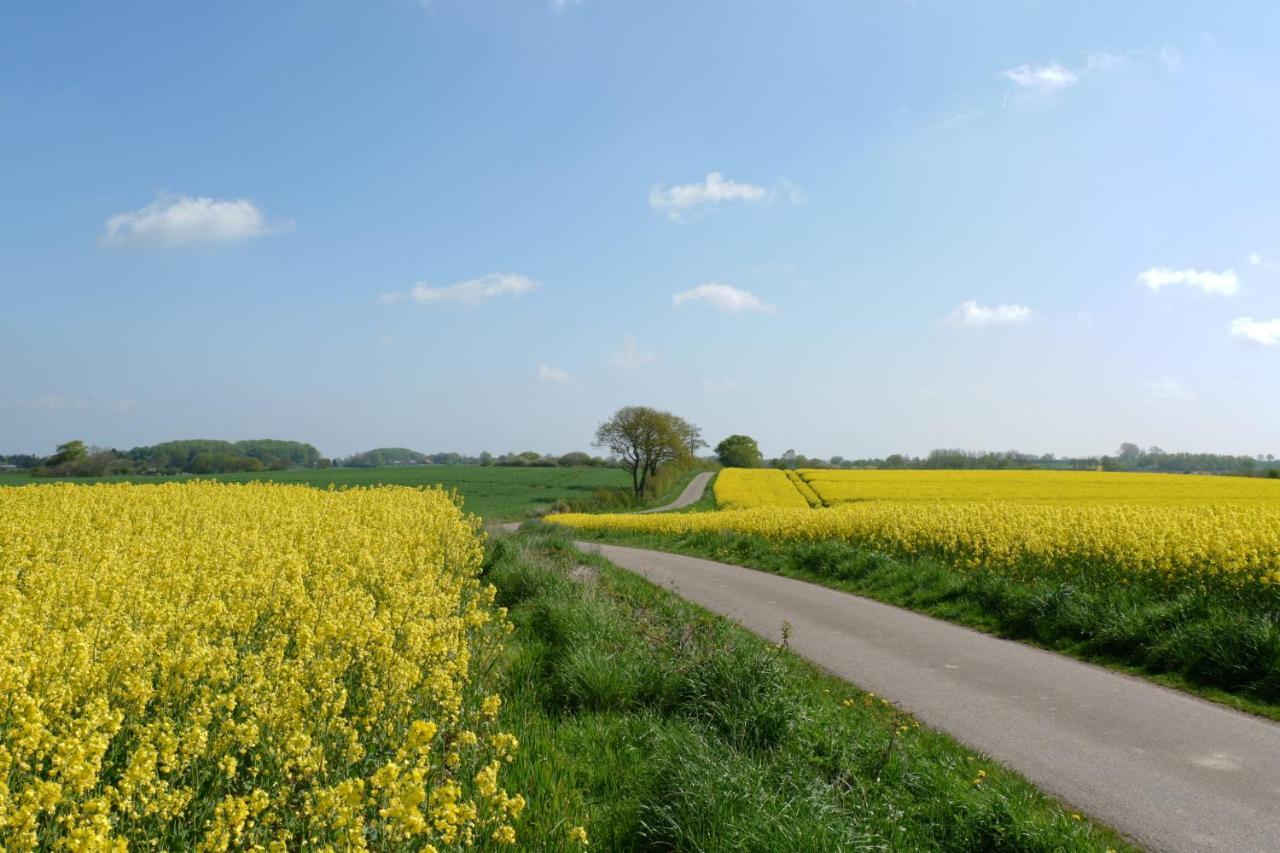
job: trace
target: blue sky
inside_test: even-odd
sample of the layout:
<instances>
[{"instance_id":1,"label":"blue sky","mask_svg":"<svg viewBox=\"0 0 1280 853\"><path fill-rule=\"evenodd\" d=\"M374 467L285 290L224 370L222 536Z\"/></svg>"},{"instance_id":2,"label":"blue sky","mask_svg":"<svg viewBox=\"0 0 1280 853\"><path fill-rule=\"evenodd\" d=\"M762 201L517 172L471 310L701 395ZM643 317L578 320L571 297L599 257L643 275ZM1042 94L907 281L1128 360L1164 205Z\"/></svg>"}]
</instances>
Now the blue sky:
<instances>
[{"instance_id":1,"label":"blue sky","mask_svg":"<svg viewBox=\"0 0 1280 853\"><path fill-rule=\"evenodd\" d=\"M46 452L70 437L119 448L182 437L298 438L336 455L385 444L464 452L586 448L596 423L621 404L668 407L701 425L712 443L733 431L756 435L767 453L862 456L953 446L1066 453L1111 452L1122 440L1168 448L1280 454L1280 58L1274 50L1280 7L1262 2L681 2L486 0L55 4L14 0L0 12L0 452Z\"/></svg>"}]
</instances>

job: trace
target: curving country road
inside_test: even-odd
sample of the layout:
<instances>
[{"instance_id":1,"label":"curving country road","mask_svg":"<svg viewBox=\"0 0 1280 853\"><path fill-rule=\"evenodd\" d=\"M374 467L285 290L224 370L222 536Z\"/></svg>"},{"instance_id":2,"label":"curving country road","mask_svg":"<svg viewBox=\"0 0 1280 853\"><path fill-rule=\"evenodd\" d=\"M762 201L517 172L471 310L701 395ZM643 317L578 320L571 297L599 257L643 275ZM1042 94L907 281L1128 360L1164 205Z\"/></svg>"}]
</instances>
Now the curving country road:
<instances>
[{"instance_id":1,"label":"curving country road","mask_svg":"<svg viewBox=\"0 0 1280 853\"><path fill-rule=\"evenodd\" d=\"M791 626L790 649L826 670L889 699L935 729L942 730L1021 773L1046 792L1118 830L1142 846L1159 851L1280 851L1280 724L1238 712L1150 682L847 593L777 575L693 557L598 543L576 542L577 548L598 554L776 643L784 622ZM697 476L675 502L648 512L684 507L699 500L712 474Z\"/></svg>"},{"instance_id":2,"label":"curving country road","mask_svg":"<svg viewBox=\"0 0 1280 853\"><path fill-rule=\"evenodd\" d=\"M780 641L782 623L791 624L790 648L824 669L888 698L923 721L1015 769L1050 794L1109 825L1150 849L1164 851L1274 851L1280 849L1280 724L1247 715L1153 683L867 599L785 577L703 559L627 547L578 542L579 549L596 553L772 641Z\"/></svg>"},{"instance_id":3,"label":"curving country road","mask_svg":"<svg viewBox=\"0 0 1280 853\"><path fill-rule=\"evenodd\" d=\"M704 472L696 475L677 498L673 502L663 506L638 511L639 514L662 512L684 508L701 500L710 479L714 476L714 472Z\"/></svg>"}]
</instances>

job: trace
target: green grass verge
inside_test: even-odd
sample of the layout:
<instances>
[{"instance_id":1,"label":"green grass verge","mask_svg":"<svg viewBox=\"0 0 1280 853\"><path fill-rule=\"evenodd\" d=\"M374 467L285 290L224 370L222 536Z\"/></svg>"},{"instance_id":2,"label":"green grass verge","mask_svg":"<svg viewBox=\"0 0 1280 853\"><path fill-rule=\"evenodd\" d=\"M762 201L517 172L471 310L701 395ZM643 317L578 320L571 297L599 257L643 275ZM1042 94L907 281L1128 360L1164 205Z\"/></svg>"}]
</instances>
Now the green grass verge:
<instances>
[{"instance_id":1,"label":"green grass verge","mask_svg":"<svg viewBox=\"0 0 1280 853\"><path fill-rule=\"evenodd\" d=\"M523 533L492 542L485 569L516 626L500 665L503 728L517 732L522 744L514 763L504 770L504 784L530 802L520 825L520 844L525 849L572 850L568 828L586 825L593 849L739 851L875 849L915 850L1050 851L1129 849L1114 834L1064 810L1022 779L941 734L920 727L912 718L874 696L818 671L799 658L597 557L578 553L563 535Z\"/></svg>"},{"instance_id":2,"label":"green grass verge","mask_svg":"<svg viewBox=\"0 0 1280 853\"><path fill-rule=\"evenodd\" d=\"M838 541L775 543L759 537L726 533L674 536L576 531L576 537L686 554L764 570L873 598L1145 677L1254 714L1280 720L1280 615L1243 597L1231 601L1206 591L1185 590L1172 594L1135 585L1088 587L1054 581L1015 580L995 573L958 571L931 559L903 560Z\"/></svg>"}]
</instances>

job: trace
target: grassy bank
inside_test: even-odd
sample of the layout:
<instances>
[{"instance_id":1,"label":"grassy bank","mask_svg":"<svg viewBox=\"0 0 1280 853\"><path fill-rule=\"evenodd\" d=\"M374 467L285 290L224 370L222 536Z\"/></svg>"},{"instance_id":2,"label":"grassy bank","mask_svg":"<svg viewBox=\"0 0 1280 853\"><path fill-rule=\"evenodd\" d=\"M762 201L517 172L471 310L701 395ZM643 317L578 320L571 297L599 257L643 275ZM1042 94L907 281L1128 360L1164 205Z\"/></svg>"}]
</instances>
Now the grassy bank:
<instances>
[{"instance_id":1,"label":"grassy bank","mask_svg":"<svg viewBox=\"0 0 1280 853\"><path fill-rule=\"evenodd\" d=\"M1272 609L1245 596L1229 598L1202 590L1188 589L1168 592L1137 585L1088 586L1051 580L1014 579L995 573L954 570L934 559L902 560L840 541L771 542L760 537L727 533L675 535L577 531L577 537L682 553L765 570L874 598L1141 675L1271 719L1280 719L1280 619Z\"/></svg>"},{"instance_id":2,"label":"grassy bank","mask_svg":"<svg viewBox=\"0 0 1280 853\"><path fill-rule=\"evenodd\" d=\"M503 779L530 802L520 825L521 846L546 850L577 850L569 831L585 825L593 848L605 850L681 850L920 849L1033 851L1124 849L1113 835L1062 809L1015 775L927 729L874 696L819 672L792 655L600 559L578 553L563 535L524 533L492 543L485 570L516 625L500 665L503 727L520 732L522 746Z\"/></svg>"}]
</instances>

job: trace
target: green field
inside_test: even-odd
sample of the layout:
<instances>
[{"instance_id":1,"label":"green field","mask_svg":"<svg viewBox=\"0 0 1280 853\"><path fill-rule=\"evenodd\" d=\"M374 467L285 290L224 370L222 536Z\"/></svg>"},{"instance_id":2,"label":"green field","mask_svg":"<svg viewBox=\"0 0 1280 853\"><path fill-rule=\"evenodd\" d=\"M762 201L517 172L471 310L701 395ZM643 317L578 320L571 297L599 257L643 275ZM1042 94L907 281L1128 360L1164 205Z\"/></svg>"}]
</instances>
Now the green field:
<instances>
[{"instance_id":1,"label":"green field","mask_svg":"<svg viewBox=\"0 0 1280 853\"><path fill-rule=\"evenodd\" d=\"M319 488L381 485L420 486L439 486L455 490L463 497L466 509L491 521L523 518L546 510L559 499L575 503L590 501L599 490L630 489L630 477L620 469L589 467L580 468L459 466L422 465L401 467L308 469L215 475L205 477L183 476L128 476L101 478L31 478L25 473L0 473L0 485L22 485L30 483L83 482L127 482L146 483L206 479L228 482L265 481L308 484Z\"/></svg>"}]
</instances>

